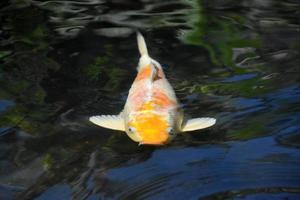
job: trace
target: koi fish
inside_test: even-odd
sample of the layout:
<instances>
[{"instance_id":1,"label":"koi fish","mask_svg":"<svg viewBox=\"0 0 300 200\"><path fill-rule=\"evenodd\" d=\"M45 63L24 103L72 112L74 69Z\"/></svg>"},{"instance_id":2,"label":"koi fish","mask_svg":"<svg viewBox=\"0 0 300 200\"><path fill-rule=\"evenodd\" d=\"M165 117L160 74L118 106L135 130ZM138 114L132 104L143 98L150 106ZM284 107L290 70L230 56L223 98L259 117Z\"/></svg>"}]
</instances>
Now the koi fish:
<instances>
[{"instance_id":1,"label":"koi fish","mask_svg":"<svg viewBox=\"0 0 300 200\"><path fill-rule=\"evenodd\" d=\"M137 33L137 38L138 48L141 55L137 69L138 73L130 89L123 111L118 115L102 115L89 117L89 120L95 124L105 128L122 131L125 131L130 138L141 145L163 145L170 141L175 137L177 133L197 130L209 127L215 124L216 119L207 117L203 118L185 119L184 118L183 112L179 105L173 89L166 77L160 64L149 56L146 44L143 36L139 33Z\"/></svg>"}]
</instances>

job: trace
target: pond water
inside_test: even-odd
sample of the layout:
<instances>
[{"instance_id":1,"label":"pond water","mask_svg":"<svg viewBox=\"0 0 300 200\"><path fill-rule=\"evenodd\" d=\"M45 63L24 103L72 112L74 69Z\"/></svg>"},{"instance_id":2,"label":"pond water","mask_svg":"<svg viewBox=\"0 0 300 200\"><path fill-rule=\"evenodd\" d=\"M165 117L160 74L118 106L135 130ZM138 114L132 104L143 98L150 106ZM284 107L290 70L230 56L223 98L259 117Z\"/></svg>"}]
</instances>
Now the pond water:
<instances>
[{"instance_id":1,"label":"pond water","mask_svg":"<svg viewBox=\"0 0 300 200\"><path fill-rule=\"evenodd\" d=\"M296 0L279 1L275 0L236 1L228 0L178 0L170 1L148 0L79 0L73 1L11 0L1 1L0 60L0 199L33 199L42 200L89 199L230 199L241 200L284 199L295 200L300 198L300 11L300 3ZM124 134L94 126L87 120L89 116L97 114L118 114L122 109L132 82L135 77L139 55L136 43L136 30L140 30L145 36L151 56L161 63L187 115L194 117L207 116L218 118L216 125L210 128L180 135L171 143L163 147L139 146Z\"/></svg>"}]
</instances>

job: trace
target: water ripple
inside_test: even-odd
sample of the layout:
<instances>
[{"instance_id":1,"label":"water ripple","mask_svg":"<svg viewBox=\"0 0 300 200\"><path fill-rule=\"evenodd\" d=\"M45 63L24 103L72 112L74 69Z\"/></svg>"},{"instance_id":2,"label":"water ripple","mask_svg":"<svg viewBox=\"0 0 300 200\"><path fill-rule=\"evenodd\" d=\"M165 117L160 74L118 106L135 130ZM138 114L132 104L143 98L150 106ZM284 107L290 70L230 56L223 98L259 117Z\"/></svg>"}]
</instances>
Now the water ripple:
<instances>
[{"instance_id":1,"label":"water ripple","mask_svg":"<svg viewBox=\"0 0 300 200\"><path fill-rule=\"evenodd\" d=\"M124 27L144 28L159 27L174 27L186 25L184 18L186 16L186 12L190 9L190 6L181 1L167 2L150 2L139 9L132 8L125 11L120 11L116 13L114 9L108 11L107 7L109 3L108 1L96 0L74 1L42 1L32 1L33 5L51 12L49 21L56 27L59 35L69 37L78 35L79 31L80 30L71 32L66 30L71 30L75 27L82 27L89 23L99 24L95 29L95 33L102 35L107 36L108 29L102 29L102 28ZM120 33L111 35L110 37L124 37L129 34L127 30ZM102 27L100 23L110 23L114 27ZM88 15L85 13L91 13Z\"/></svg>"},{"instance_id":2,"label":"water ripple","mask_svg":"<svg viewBox=\"0 0 300 200\"><path fill-rule=\"evenodd\" d=\"M237 190L254 188L275 187L288 187L299 186L300 177L297 173L299 166L300 154L288 148L277 146L272 137L267 137L254 140L250 142L239 142L230 144L229 148L219 148L215 146L211 148L192 148L159 150L154 153L151 158L144 163L114 169L107 171L106 178L112 182L111 188L115 186L118 191L125 191L117 195L113 198L122 199L136 198L141 199L145 198L150 199L164 198L181 199L184 197L187 199L195 199L216 193L232 190ZM145 166L156 166L156 170L146 172L144 170ZM213 162L206 162L207 159ZM123 174L122 177L116 174ZM184 157L180 156L183 153ZM146 173L140 174L143 171ZM192 165L187 163L193 163ZM219 157L219 159L214 158Z\"/></svg>"}]
</instances>

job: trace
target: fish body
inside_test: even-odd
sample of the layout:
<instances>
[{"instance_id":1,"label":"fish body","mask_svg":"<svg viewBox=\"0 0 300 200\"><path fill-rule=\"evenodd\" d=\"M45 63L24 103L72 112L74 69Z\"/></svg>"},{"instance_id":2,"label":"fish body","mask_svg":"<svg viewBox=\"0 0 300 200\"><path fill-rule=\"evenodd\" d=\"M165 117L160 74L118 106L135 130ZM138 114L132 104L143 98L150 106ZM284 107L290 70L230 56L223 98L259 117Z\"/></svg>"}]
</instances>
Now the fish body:
<instances>
[{"instance_id":1,"label":"fish body","mask_svg":"<svg viewBox=\"0 0 300 200\"><path fill-rule=\"evenodd\" d=\"M139 51L141 55L137 69L138 73L129 91L128 97L125 104L124 109L119 115L103 115L90 117L90 121L100 126L107 128L123 131L125 131L130 138L140 144L159 145L165 144L174 138L177 133L205 128L214 125L216 121L214 118L197 118L183 121L184 114L179 105L174 91L167 79L160 64L149 56L145 41L142 35L138 32L137 37Z\"/></svg>"}]
</instances>

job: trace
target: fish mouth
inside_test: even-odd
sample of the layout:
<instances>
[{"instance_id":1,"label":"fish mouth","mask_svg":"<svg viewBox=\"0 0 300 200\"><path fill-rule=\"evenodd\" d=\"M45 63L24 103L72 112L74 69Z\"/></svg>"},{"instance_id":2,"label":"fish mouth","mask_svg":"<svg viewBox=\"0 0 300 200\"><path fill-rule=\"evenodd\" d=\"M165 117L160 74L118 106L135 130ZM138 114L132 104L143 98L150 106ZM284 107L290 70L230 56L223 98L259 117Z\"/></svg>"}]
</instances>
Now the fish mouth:
<instances>
[{"instance_id":1,"label":"fish mouth","mask_svg":"<svg viewBox=\"0 0 300 200\"><path fill-rule=\"evenodd\" d=\"M165 144L165 142L139 142L139 146L144 145L150 145L157 146L161 146Z\"/></svg>"},{"instance_id":2,"label":"fish mouth","mask_svg":"<svg viewBox=\"0 0 300 200\"><path fill-rule=\"evenodd\" d=\"M170 140L170 138L166 139L168 140L162 141L141 141L139 142L139 146L142 145L148 145L157 146L161 146L167 144Z\"/></svg>"}]
</instances>

